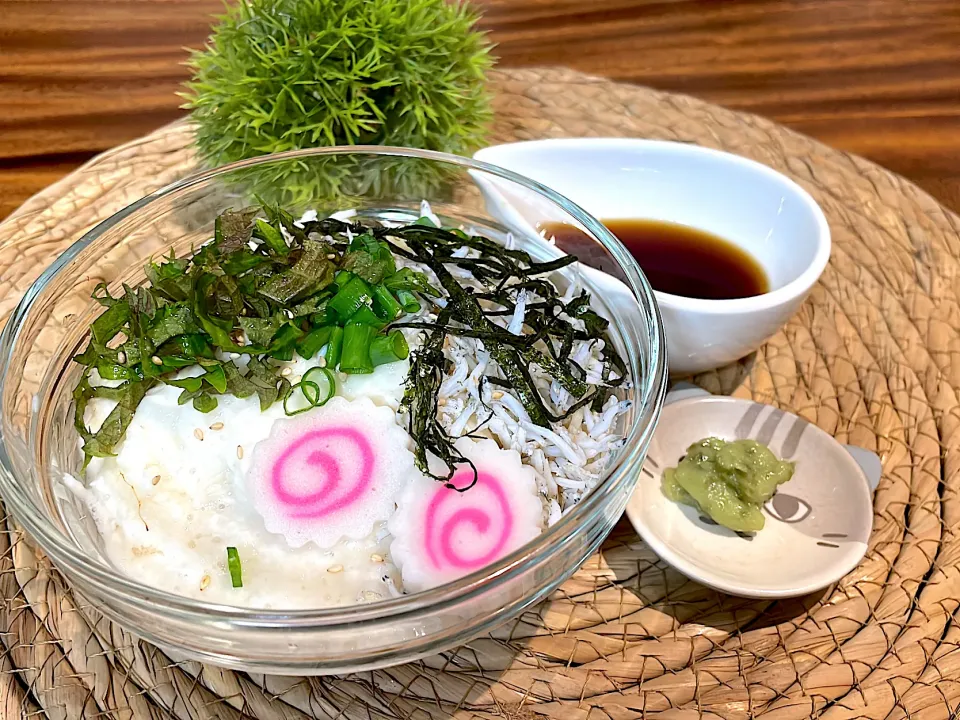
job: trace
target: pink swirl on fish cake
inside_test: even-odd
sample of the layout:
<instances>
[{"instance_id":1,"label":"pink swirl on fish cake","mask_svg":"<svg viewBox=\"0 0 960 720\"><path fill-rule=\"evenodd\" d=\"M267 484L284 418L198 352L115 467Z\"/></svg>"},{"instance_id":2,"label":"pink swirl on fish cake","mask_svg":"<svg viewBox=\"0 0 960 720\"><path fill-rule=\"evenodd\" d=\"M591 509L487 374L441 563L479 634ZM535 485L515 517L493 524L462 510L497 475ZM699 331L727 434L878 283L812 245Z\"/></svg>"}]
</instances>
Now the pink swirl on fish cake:
<instances>
[{"instance_id":1,"label":"pink swirl on fish cake","mask_svg":"<svg viewBox=\"0 0 960 720\"><path fill-rule=\"evenodd\" d=\"M351 427L329 427L306 432L287 446L272 465L269 475L273 499L285 510L288 517L299 519L316 519L344 510L358 501L370 486L373 477L374 455L370 443L360 431ZM298 484L302 486L304 477L308 477L313 488L307 492L292 490L292 486ZM344 453L344 443L350 444L353 453Z\"/></svg>"},{"instance_id":2,"label":"pink swirl on fish cake","mask_svg":"<svg viewBox=\"0 0 960 720\"><path fill-rule=\"evenodd\" d=\"M476 485L463 493L439 484L426 510L424 526L424 549L433 567L439 571L451 568L467 572L479 569L499 559L513 532L514 523L513 514L505 492L498 478L484 471L479 471ZM456 534L462 537L471 527L475 531L474 544L481 548L481 552L468 555L463 553L465 542L457 542ZM473 470L463 470L454 475L452 482L457 487L466 486L472 479ZM491 499L498 509L499 515L491 513Z\"/></svg>"}]
</instances>

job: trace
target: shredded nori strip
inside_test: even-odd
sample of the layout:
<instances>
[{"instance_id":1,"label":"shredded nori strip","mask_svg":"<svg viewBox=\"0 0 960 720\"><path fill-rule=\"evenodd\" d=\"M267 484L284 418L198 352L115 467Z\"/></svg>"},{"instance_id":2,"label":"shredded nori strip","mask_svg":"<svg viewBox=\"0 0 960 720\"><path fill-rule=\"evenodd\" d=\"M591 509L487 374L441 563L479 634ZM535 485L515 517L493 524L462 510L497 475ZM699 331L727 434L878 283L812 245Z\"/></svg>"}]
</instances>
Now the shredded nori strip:
<instances>
[{"instance_id":1,"label":"shredded nori strip","mask_svg":"<svg viewBox=\"0 0 960 720\"><path fill-rule=\"evenodd\" d=\"M626 367L606 334L607 323L589 307L590 297L585 291L565 305L560 301L555 285L536 276L556 271L578 260L572 256L538 264L524 251L507 249L489 239L421 224L374 232L404 240L414 258L431 269L446 292L448 301L434 323L422 322L395 323L392 327L409 327L429 330L426 345L414 354L403 404L409 415L409 430L417 444L417 463L420 470L449 485L458 465L464 462L438 423L436 397L440 386L443 363L442 344L447 333L481 340L496 362L503 379L486 375L483 379L514 392L535 425L547 427L566 418L586 404L600 410L608 394L626 380ZM570 358L574 340L603 341L604 383L588 393L585 371ZM559 415L550 412L528 369L532 363L554 378L576 401ZM515 335L489 319L514 313L516 296L520 290L534 292L541 300L525 305L523 324L533 332ZM472 276L490 288L483 294L461 284L446 267L451 264L471 272ZM431 472L427 464L427 450L445 462L448 473L441 475ZM457 258L452 253L465 245L486 254L480 258ZM484 308L481 301L502 306L502 310ZM577 329L569 319L582 320L584 330ZM545 346L546 352L537 349L537 345Z\"/></svg>"},{"instance_id":2,"label":"shredded nori strip","mask_svg":"<svg viewBox=\"0 0 960 720\"><path fill-rule=\"evenodd\" d=\"M402 403L408 412L408 431L416 443L414 454L418 468L435 479L444 481L450 489L467 490L477 482L476 466L454 447L454 439L449 437L439 422L438 415L439 390L443 379L443 369L445 365L443 346L446 335L443 327L449 319L451 310L449 306L439 312L437 327L430 331L421 347L412 354L410 370ZM456 464L469 464L475 474L468 487L457 488L450 482L456 470ZM447 465L449 472L445 475L436 475L429 470L428 452L433 453Z\"/></svg>"}]
</instances>

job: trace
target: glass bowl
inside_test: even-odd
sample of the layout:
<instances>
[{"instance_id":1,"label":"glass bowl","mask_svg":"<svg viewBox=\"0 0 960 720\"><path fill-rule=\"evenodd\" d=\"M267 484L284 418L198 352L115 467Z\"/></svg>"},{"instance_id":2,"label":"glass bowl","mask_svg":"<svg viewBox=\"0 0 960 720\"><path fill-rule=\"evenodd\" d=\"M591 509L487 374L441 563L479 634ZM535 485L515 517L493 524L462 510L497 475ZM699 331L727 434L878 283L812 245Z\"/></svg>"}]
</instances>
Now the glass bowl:
<instances>
[{"instance_id":1,"label":"glass bowl","mask_svg":"<svg viewBox=\"0 0 960 720\"><path fill-rule=\"evenodd\" d=\"M357 147L312 149L262 157L203 172L152 193L96 226L58 258L27 291L0 335L2 442L0 446L0 492L9 512L86 600L111 620L167 650L173 657L194 659L252 672L295 674L343 673L401 663L445 650L488 631L545 598L595 551L622 513L635 483L663 402L666 386L664 339L653 293L630 254L600 223L571 202L539 184L494 166L450 155L403 148ZM80 476L82 458L72 420L71 392L82 368L71 360L85 342L90 324L101 309L89 296L100 281L116 296L122 283L137 284L144 280L143 266L152 257L171 252L182 255L212 237L214 220L221 211L252 204L254 194L281 199L293 212L354 208L361 219L414 220L424 198L446 224L469 226L501 241L510 231L518 246L543 259L559 252L540 237L528 220L539 217L580 227L621 269L624 282L615 288L590 288L600 273L584 274L585 284L611 320L611 335L622 351L633 381L623 394L634 403L622 420L625 441L595 489L534 541L486 569L430 591L357 606L295 611L249 609L191 600L136 582L118 571L106 560L98 532L79 500L62 479L67 472Z\"/></svg>"}]
</instances>

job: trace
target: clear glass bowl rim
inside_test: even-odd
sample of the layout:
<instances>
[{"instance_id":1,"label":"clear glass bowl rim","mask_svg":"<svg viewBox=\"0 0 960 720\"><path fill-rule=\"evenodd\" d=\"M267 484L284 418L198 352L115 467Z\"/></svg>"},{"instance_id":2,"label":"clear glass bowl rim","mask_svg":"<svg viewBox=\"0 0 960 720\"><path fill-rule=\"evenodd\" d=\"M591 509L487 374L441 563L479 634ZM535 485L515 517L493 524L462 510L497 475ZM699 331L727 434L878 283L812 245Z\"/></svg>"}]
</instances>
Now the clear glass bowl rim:
<instances>
[{"instance_id":1,"label":"clear glass bowl rim","mask_svg":"<svg viewBox=\"0 0 960 720\"><path fill-rule=\"evenodd\" d=\"M651 320L646 377L633 379L639 394L640 407L625 437L626 450L594 490L571 511L534 540L493 565L435 589L363 605L301 610L264 610L197 601L140 583L85 555L57 530L19 485L0 432L0 494L13 515L55 563L93 583L105 594L122 597L125 601L189 615L200 615L207 620L221 620L248 627L296 629L354 624L365 621L398 619L429 607L433 611L462 602L488 589L491 584L523 573L540 562L552 546L562 543L588 515L604 511L604 493L618 490L632 472L639 472L637 465L658 418L667 386L665 338L654 292L632 255L604 225L570 200L535 181L495 165L447 153L402 147L357 145L302 149L260 156L195 173L152 192L97 224L61 254L25 292L0 334L0 367L8 367L20 328L36 297L80 252L125 219L158 198L180 194L215 178L252 166L325 155L361 155L406 157L439 162L496 176L532 190L561 208L590 232L616 260L633 295ZM0 398L5 392L6 374L0 374Z\"/></svg>"}]
</instances>

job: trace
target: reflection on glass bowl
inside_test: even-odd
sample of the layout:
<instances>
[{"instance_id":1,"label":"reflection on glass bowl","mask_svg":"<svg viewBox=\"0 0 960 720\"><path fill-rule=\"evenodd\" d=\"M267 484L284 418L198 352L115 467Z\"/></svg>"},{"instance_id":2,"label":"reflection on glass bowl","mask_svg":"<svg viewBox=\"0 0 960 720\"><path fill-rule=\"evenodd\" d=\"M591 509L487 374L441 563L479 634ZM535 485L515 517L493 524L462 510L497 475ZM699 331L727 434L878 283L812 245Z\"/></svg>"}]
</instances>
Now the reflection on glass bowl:
<instances>
[{"instance_id":1,"label":"reflection on glass bowl","mask_svg":"<svg viewBox=\"0 0 960 720\"><path fill-rule=\"evenodd\" d=\"M110 619L176 655L255 672L315 674L339 673L400 663L444 650L492 629L548 595L595 550L621 514L634 485L662 404L666 382L664 340L653 294L632 258L596 220L562 197L529 180L490 165L443 154L401 148L361 147L307 150L254 159L195 175L146 197L98 225L60 257L27 292L0 335L2 418L0 492L8 510L85 598ZM295 162L302 171L335 172L338 164L372 179L387 165L393 174L427 164L436 172L409 174L443 179L441 186L395 190L367 181L351 199L360 219L416 219L424 195L445 224L468 224L496 240L514 230L516 242L536 257L552 257L539 238L510 227L486 207L477 179L495 179L532 211L541 210L546 218L562 217L585 230L620 269L632 306L621 296L609 306L599 297L634 382L624 394L634 404L623 420L624 445L596 489L535 540L483 570L429 591L364 605L313 610L253 610L185 598L137 582L118 572L106 559L98 530L79 500L64 484L65 473L80 475L81 457L73 424L71 392L82 369L70 359L83 346L90 323L100 309L89 295L101 281L116 293L122 283L136 285L144 280L143 266L153 255L186 253L212 236L214 218L224 210L249 205L256 190L248 181L264 175L250 170ZM292 212L334 210L335 199L317 198L313 206L291 207Z\"/></svg>"}]
</instances>

